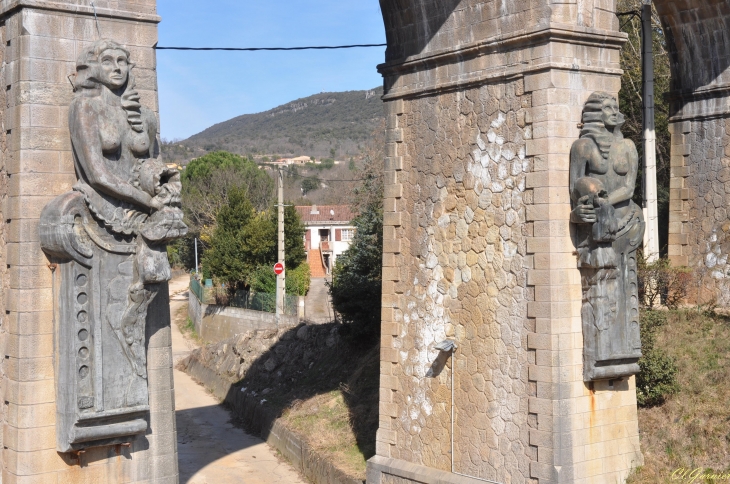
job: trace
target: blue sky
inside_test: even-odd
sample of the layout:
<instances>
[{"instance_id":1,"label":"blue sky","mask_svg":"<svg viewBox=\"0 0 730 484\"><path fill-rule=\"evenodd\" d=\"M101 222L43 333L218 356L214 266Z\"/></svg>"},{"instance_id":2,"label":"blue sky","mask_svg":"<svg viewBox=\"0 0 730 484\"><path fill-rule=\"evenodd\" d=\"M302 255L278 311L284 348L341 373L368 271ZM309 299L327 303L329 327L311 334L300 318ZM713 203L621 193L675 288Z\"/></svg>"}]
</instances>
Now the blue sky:
<instances>
[{"instance_id":1,"label":"blue sky","mask_svg":"<svg viewBox=\"0 0 730 484\"><path fill-rule=\"evenodd\" d=\"M376 72L376 65L384 61L384 47L330 51L259 52L197 52L157 51L162 138L184 139L212 125L242 114L262 112L292 100L320 92L369 89L382 84L382 77ZM163 18L159 31L159 46L226 47L253 47L385 43L385 34L378 0L286 0L257 2L250 0L158 0L158 12Z\"/></svg>"}]
</instances>

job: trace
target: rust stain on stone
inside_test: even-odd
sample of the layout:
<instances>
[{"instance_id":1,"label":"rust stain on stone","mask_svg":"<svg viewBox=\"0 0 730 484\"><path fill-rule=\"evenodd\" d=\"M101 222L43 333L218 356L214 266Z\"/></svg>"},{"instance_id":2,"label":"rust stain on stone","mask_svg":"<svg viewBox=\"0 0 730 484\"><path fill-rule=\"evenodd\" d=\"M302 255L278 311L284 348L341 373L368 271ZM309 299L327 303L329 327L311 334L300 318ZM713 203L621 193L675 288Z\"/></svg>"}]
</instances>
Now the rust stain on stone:
<instances>
[{"instance_id":1,"label":"rust stain on stone","mask_svg":"<svg viewBox=\"0 0 730 484\"><path fill-rule=\"evenodd\" d=\"M594 382L590 382L588 386L589 388L590 408L589 427L590 441L593 442L594 440L594 429L596 405L595 396L595 391Z\"/></svg>"}]
</instances>

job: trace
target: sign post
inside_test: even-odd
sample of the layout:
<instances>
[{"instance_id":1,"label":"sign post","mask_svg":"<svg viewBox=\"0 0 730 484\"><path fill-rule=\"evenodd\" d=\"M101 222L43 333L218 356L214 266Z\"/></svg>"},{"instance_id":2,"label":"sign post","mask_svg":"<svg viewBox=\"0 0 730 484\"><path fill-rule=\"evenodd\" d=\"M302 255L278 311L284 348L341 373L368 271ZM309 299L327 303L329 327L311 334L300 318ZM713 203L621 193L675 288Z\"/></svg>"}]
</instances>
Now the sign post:
<instances>
[{"instance_id":1,"label":"sign post","mask_svg":"<svg viewBox=\"0 0 730 484\"><path fill-rule=\"evenodd\" d=\"M276 313L278 317L284 314L285 279L283 262L285 258L284 207L283 172L280 166L277 177L278 193L278 258L279 262L275 265L275 271L277 275L276 298ZM280 267L280 271L277 273L277 267Z\"/></svg>"}]
</instances>

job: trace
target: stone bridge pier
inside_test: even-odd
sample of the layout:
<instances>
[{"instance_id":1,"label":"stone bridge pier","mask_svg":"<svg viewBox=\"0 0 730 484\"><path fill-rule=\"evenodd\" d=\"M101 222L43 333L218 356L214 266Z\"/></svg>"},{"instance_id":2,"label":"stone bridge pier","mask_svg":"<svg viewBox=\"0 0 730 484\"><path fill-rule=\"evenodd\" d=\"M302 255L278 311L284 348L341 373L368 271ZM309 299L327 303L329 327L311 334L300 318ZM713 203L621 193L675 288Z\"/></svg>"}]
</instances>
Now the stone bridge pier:
<instances>
[{"instance_id":1,"label":"stone bridge pier","mask_svg":"<svg viewBox=\"0 0 730 484\"><path fill-rule=\"evenodd\" d=\"M730 265L727 258L730 253L730 126L730 40L728 36L730 25L730 2L718 0L703 2L681 1L660 1L655 3L663 24L670 56L672 80L670 96L671 170L669 237L669 257L675 265L690 266L698 272L697 290L689 290L690 298L703 302L714 300L722 306L730 306Z\"/></svg>"},{"instance_id":2,"label":"stone bridge pier","mask_svg":"<svg viewBox=\"0 0 730 484\"><path fill-rule=\"evenodd\" d=\"M619 51L626 38L619 30L615 0L484 1L480 0L381 0L388 44L385 63L378 67L384 77L387 124L380 414L376 456L369 462L369 484L443 483L618 483L642 462L638 432L635 377L584 381L581 274L577 268L576 237L570 226L569 166L571 145L580 136L582 107L592 92L605 91L615 96L620 88ZM728 195L730 176L728 139L728 1L656 1L665 28L673 66L671 223L669 252L674 261L689 265L701 260L719 280L727 269ZM452 353L435 347L446 339L458 345Z\"/></svg>"},{"instance_id":3,"label":"stone bridge pier","mask_svg":"<svg viewBox=\"0 0 730 484\"><path fill-rule=\"evenodd\" d=\"M0 339L4 357L0 366L2 373L2 483L122 483L133 482L176 483L178 475L172 379L169 316L166 285L149 311L146 340L149 410L144 413L148 430L119 444L88 448L82 453L57 451L57 425L62 417L56 396L74 386L74 380L59 382L59 296L62 264L53 265L40 248L39 219L43 207L57 196L71 189L76 180L68 119L73 94L72 81L81 52L101 36L113 39L126 46L135 65L133 70L142 104L158 111L155 46L158 20L155 0L95 1L99 30L89 0L4 0L0 2L1 95L0 170L2 205L2 228L0 276L2 280Z\"/></svg>"}]
</instances>

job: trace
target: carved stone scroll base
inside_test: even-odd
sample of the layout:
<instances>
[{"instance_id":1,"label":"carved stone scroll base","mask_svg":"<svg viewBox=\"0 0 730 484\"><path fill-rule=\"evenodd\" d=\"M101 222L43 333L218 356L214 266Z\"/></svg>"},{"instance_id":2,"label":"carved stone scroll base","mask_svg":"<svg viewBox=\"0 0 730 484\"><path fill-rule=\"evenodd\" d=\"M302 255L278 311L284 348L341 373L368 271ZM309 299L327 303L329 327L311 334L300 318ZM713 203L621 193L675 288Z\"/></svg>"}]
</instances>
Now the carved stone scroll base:
<instances>
[{"instance_id":1,"label":"carved stone scroll base","mask_svg":"<svg viewBox=\"0 0 730 484\"><path fill-rule=\"evenodd\" d=\"M638 211L634 223L609 246L615 255L616 267L610 268L580 267L583 292L582 316L584 344L584 381L592 381L606 379L618 379L637 374L639 370L638 360L642 356L639 326L639 308L636 251L641 242L644 230L644 223Z\"/></svg>"},{"instance_id":2,"label":"carved stone scroll base","mask_svg":"<svg viewBox=\"0 0 730 484\"><path fill-rule=\"evenodd\" d=\"M56 365L58 373L57 394L57 450L64 452L95 446L129 441L131 436L145 432L148 427L149 398L146 363L146 328L147 308L158 288L158 284L140 284L137 266L138 241L134 236L124 237L113 235L91 216L81 193L70 192L59 197L47 206L41 217L41 240L44 250L59 263L60 269L55 275L56 288L54 313L57 338Z\"/></svg>"}]
</instances>

